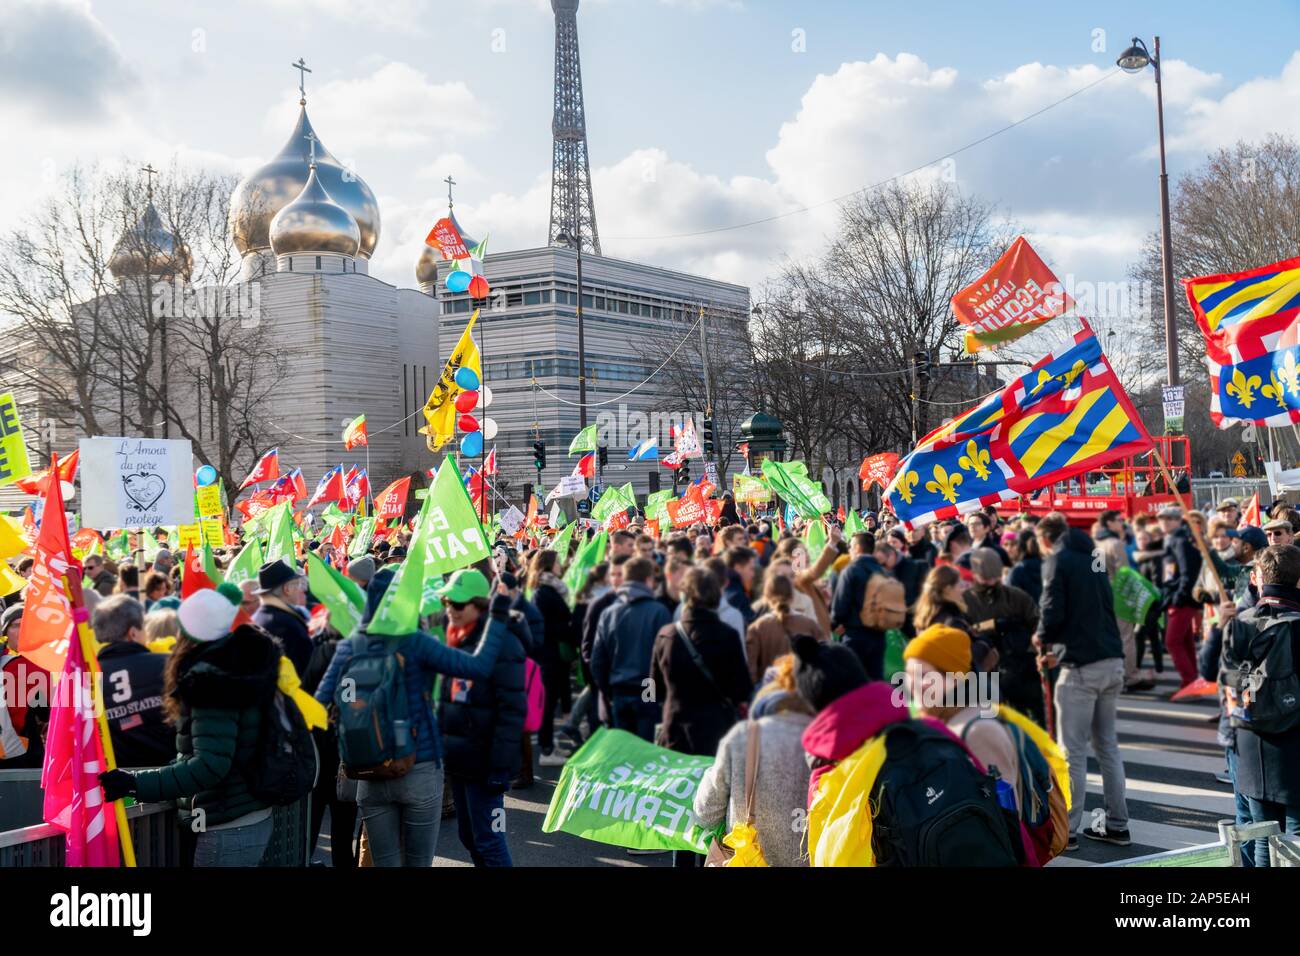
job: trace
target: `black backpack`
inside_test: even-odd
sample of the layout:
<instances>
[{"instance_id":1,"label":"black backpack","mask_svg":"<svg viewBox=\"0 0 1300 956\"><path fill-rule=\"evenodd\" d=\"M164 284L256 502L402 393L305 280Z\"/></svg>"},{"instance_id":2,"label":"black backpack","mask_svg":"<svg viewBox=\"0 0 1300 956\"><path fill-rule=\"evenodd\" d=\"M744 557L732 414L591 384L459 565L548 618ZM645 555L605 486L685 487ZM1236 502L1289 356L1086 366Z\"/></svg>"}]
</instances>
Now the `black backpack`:
<instances>
[{"instance_id":1,"label":"black backpack","mask_svg":"<svg viewBox=\"0 0 1300 956\"><path fill-rule=\"evenodd\" d=\"M1012 867L1022 865L1024 851L1018 823L998 802L996 774L980 772L964 747L948 734L919 720L892 726L886 733L886 757L873 786L871 802L873 807L872 844L877 866L957 866Z\"/></svg>"},{"instance_id":2,"label":"black backpack","mask_svg":"<svg viewBox=\"0 0 1300 956\"><path fill-rule=\"evenodd\" d=\"M276 689L263 709L258 749L248 769L250 793L259 801L276 806L288 806L300 800L314 789L317 778L319 761L314 740L297 705L283 692Z\"/></svg>"},{"instance_id":3,"label":"black backpack","mask_svg":"<svg viewBox=\"0 0 1300 956\"><path fill-rule=\"evenodd\" d=\"M1220 683L1224 686L1231 726L1262 733L1280 733L1293 729L1300 721L1300 678L1296 673L1293 651L1293 625L1300 620L1300 613L1290 611L1263 618L1253 608L1230 622L1221 655Z\"/></svg>"}]
</instances>

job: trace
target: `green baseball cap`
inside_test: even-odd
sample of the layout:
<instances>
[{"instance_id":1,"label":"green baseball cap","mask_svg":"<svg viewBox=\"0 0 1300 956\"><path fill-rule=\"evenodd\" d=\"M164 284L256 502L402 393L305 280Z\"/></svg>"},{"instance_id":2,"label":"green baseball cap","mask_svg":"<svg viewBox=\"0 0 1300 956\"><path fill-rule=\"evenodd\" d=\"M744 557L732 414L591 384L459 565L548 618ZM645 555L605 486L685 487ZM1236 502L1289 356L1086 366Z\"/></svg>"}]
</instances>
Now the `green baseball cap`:
<instances>
[{"instance_id":1,"label":"green baseball cap","mask_svg":"<svg viewBox=\"0 0 1300 956\"><path fill-rule=\"evenodd\" d=\"M479 570L472 568L465 568L454 573L443 587L437 589L436 594L440 598L459 603L465 603L474 598L487 598L490 592L488 580Z\"/></svg>"}]
</instances>

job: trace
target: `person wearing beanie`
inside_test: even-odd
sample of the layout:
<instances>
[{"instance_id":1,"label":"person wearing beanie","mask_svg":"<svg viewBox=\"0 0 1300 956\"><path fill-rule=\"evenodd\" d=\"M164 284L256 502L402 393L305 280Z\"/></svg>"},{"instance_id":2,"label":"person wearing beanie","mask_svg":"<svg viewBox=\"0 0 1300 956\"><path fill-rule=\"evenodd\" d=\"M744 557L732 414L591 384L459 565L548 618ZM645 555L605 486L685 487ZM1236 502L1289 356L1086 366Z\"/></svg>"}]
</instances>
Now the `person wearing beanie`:
<instances>
[{"instance_id":1,"label":"person wearing beanie","mask_svg":"<svg viewBox=\"0 0 1300 956\"><path fill-rule=\"evenodd\" d=\"M369 631L396 570L385 566L375 573L366 592L367 604L358 632L349 640L341 641L314 695L323 704L334 704L357 646L376 652L386 644L401 651L404 661L405 687L416 750L414 764L404 777L386 781L360 780L357 789L357 797L375 867L429 867L433 863L442 816L444 781L444 750L439 725L431 704L435 677L466 678L456 682L468 697L479 683L497 683L497 661L507 664L513 685L517 673L517 700L522 702L524 643L517 634L525 626L509 617L510 599L501 593L493 597L484 574L471 568L455 572L439 594L448 610L447 645L419 629L392 636ZM473 753L485 778L484 801L505 791L519 768L520 743L517 735L511 745L493 746L491 755ZM462 625L470 603L481 601L489 612L489 620L477 619L467 631ZM522 733L523 709L511 718L514 734ZM453 681L444 679L443 686L450 694ZM502 839L493 849L506 850ZM499 859L508 865L508 850Z\"/></svg>"},{"instance_id":2,"label":"person wearing beanie","mask_svg":"<svg viewBox=\"0 0 1300 956\"><path fill-rule=\"evenodd\" d=\"M253 622L277 639L299 675L305 675L314 649L307 625L307 616L304 609L307 593L307 580L292 563L278 559L262 564L258 574L259 585L256 591L260 598L260 605L253 617Z\"/></svg>"},{"instance_id":3,"label":"person wearing beanie","mask_svg":"<svg viewBox=\"0 0 1300 956\"><path fill-rule=\"evenodd\" d=\"M163 686L164 716L176 727L176 760L162 768L129 772L119 769L99 774L106 801L113 801L129 794L144 802L178 801L182 826L198 834L193 863L195 867L257 866L272 836L271 807L253 796L244 769L255 760L262 729L262 714L276 691L280 669L280 650L270 635L250 624L235 624L243 594L238 587L224 582L218 589L199 590L183 601L177 614L181 632L166 667Z\"/></svg>"},{"instance_id":4,"label":"person wearing beanie","mask_svg":"<svg viewBox=\"0 0 1300 956\"><path fill-rule=\"evenodd\" d=\"M997 701L982 698L983 691L978 676L972 670L971 643L964 631L939 624L925 629L909 642L904 651L906 688L913 706L919 714L941 721L959 738L987 769L994 770L1015 790L1017 809L1021 805L1019 763L1015 744L1009 732L995 716L991 706Z\"/></svg>"},{"instance_id":5,"label":"person wearing beanie","mask_svg":"<svg viewBox=\"0 0 1300 956\"><path fill-rule=\"evenodd\" d=\"M1042 685L1032 638L1038 623L1038 608L1033 599L1020 589L1002 582L1003 563L998 553L989 548L978 548L969 553L974 583L962 596L974 634L997 651L1000 694L1003 700L1042 726L1046 726Z\"/></svg>"},{"instance_id":6,"label":"person wearing beanie","mask_svg":"<svg viewBox=\"0 0 1300 956\"><path fill-rule=\"evenodd\" d=\"M367 554L350 562L347 566L346 575L360 586L363 591L367 588L376 571L375 559Z\"/></svg>"}]
</instances>

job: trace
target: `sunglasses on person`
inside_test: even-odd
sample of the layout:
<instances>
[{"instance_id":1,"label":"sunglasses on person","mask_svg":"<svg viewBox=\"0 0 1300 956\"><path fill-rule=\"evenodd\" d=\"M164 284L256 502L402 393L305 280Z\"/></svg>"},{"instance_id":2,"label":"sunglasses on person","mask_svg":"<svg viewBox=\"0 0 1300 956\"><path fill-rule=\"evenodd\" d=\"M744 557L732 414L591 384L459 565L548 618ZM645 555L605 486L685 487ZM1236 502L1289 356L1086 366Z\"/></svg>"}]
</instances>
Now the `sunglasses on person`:
<instances>
[{"instance_id":1,"label":"sunglasses on person","mask_svg":"<svg viewBox=\"0 0 1300 956\"><path fill-rule=\"evenodd\" d=\"M460 611L464 609L470 602L466 601L455 601L450 599L444 598L442 602L445 607Z\"/></svg>"},{"instance_id":2,"label":"sunglasses on person","mask_svg":"<svg viewBox=\"0 0 1300 956\"><path fill-rule=\"evenodd\" d=\"M1281 536L1289 533L1282 529L1272 529L1270 530L1265 530L1266 536L1271 538L1275 536Z\"/></svg>"}]
</instances>

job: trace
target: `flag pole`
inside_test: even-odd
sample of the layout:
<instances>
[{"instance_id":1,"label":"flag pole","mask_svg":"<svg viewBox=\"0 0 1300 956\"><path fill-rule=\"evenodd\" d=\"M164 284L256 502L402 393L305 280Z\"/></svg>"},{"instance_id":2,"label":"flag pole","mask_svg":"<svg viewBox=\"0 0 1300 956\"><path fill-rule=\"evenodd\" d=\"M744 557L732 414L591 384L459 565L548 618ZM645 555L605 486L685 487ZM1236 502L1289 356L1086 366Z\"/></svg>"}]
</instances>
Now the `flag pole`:
<instances>
[{"instance_id":1,"label":"flag pole","mask_svg":"<svg viewBox=\"0 0 1300 956\"><path fill-rule=\"evenodd\" d=\"M118 769L104 706L102 682L100 678L101 671L94 648L93 632L88 622L89 615L85 606L80 567L70 564L65 580L65 591L70 600L82 655L91 673L91 684L97 731L103 748L106 770ZM135 854L124 803L120 799L113 802L114 812L124 866L134 869L137 865Z\"/></svg>"}]
</instances>

